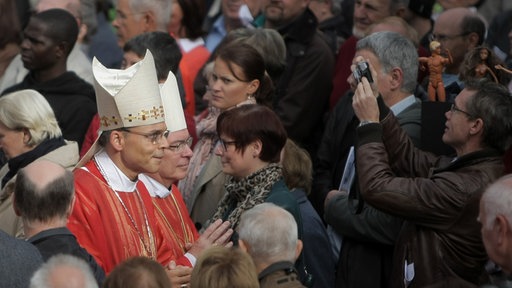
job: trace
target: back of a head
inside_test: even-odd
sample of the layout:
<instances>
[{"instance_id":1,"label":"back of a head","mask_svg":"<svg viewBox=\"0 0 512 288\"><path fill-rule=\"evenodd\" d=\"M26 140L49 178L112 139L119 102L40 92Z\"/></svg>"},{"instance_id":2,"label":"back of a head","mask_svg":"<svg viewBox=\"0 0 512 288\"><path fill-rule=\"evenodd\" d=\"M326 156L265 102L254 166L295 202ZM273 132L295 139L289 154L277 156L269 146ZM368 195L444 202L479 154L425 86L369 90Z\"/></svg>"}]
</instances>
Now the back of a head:
<instances>
[{"instance_id":1,"label":"back of a head","mask_svg":"<svg viewBox=\"0 0 512 288\"><path fill-rule=\"evenodd\" d=\"M207 249L202 253L194 267L191 277L190 288L201 288L205 287L214 288L234 287L241 288L255 288L259 287L258 278L255 265L249 255L235 247L229 248L218 246Z\"/></svg>"},{"instance_id":2,"label":"back of a head","mask_svg":"<svg viewBox=\"0 0 512 288\"><path fill-rule=\"evenodd\" d=\"M159 81L165 80L167 77L170 70L173 74L177 74L180 61L181 61L182 55L180 48L175 39L166 32L155 31L153 32L149 32L138 35L126 42L123 48L124 52L133 52L143 59L147 49L149 49L153 55Z\"/></svg>"},{"instance_id":3,"label":"back of a head","mask_svg":"<svg viewBox=\"0 0 512 288\"><path fill-rule=\"evenodd\" d=\"M46 99L38 92L34 90L21 90L0 97L0 122L10 129L27 129L31 137L27 144L35 146L45 140L62 136L62 133L59 127L53 110Z\"/></svg>"},{"instance_id":4,"label":"back of a head","mask_svg":"<svg viewBox=\"0 0 512 288\"><path fill-rule=\"evenodd\" d=\"M78 34L78 25L76 20L72 14L65 10L61 9L50 9L38 13L33 15L31 19L36 19L42 23L46 26L46 36L53 40L56 43L60 43L65 42L66 46L66 55L69 55L76 42Z\"/></svg>"},{"instance_id":5,"label":"back of a head","mask_svg":"<svg viewBox=\"0 0 512 288\"><path fill-rule=\"evenodd\" d=\"M166 288L171 287L171 283L162 265L155 261L149 258L141 256L133 257L119 264L108 276L103 285L104 288Z\"/></svg>"},{"instance_id":6,"label":"back of a head","mask_svg":"<svg viewBox=\"0 0 512 288\"><path fill-rule=\"evenodd\" d=\"M477 81L469 81L465 83L465 89L477 92L469 100L466 104L466 109L469 114L482 119L484 127L482 138L482 146L492 148L502 153L510 146L512 135L512 98L508 89L504 86L484 78Z\"/></svg>"},{"instance_id":7,"label":"back of a head","mask_svg":"<svg viewBox=\"0 0 512 288\"><path fill-rule=\"evenodd\" d=\"M379 59L381 66L385 73L389 73L394 67L400 67L403 72L403 79L402 90L412 94L417 87L418 59L417 51L412 41L395 32L378 32L367 36L357 42L356 50L368 50L374 53L377 58Z\"/></svg>"},{"instance_id":8,"label":"back of a head","mask_svg":"<svg viewBox=\"0 0 512 288\"><path fill-rule=\"evenodd\" d=\"M248 37L244 42L253 47L261 54L264 60L267 73L268 73L273 81L279 78L284 70L286 63L286 46L283 37L276 30L272 29L263 28L261 29L253 29L253 34Z\"/></svg>"},{"instance_id":9,"label":"back of a head","mask_svg":"<svg viewBox=\"0 0 512 288\"><path fill-rule=\"evenodd\" d=\"M205 7L206 3L202 0L176 0L181 9L183 14L182 24L185 30L186 38L195 39L199 38L204 36L205 32L202 28L202 24L205 17L206 11Z\"/></svg>"},{"instance_id":10,"label":"back of a head","mask_svg":"<svg viewBox=\"0 0 512 288\"><path fill-rule=\"evenodd\" d=\"M304 189L308 195L311 190L311 185L313 176L312 173L312 161L307 151L299 146L291 139L287 139L282 155L281 164L283 168L283 176L289 189L297 188Z\"/></svg>"},{"instance_id":11,"label":"back of a head","mask_svg":"<svg viewBox=\"0 0 512 288\"><path fill-rule=\"evenodd\" d=\"M380 21L375 23L368 28L367 35L378 32L388 31L392 32L396 32L407 38L413 42L415 46L418 46L419 44L418 34L416 30L405 21L404 19L397 16L390 16L385 18Z\"/></svg>"},{"instance_id":12,"label":"back of a head","mask_svg":"<svg viewBox=\"0 0 512 288\"><path fill-rule=\"evenodd\" d=\"M504 215L512 226L512 174L509 174L502 177L489 186L486 190L481 199L482 205L486 214L486 222L481 224L486 228L491 228L494 221L497 215Z\"/></svg>"},{"instance_id":13,"label":"back of a head","mask_svg":"<svg viewBox=\"0 0 512 288\"><path fill-rule=\"evenodd\" d=\"M158 31L167 32L167 26L170 20L172 8L172 1L164 0L128 0L133 14L139 14L150 11L155 17L156 25Z\"/></svg>"},{"instance_id":14,"label":"back of a head","mask_svg":"<svg viewBox=\"0 0 512 288\"><path fill-rule=\"evenodd\" d=\"M11 43L19 45L21 42L21 27L16 9L16 0L0 0L0 31L3 31L0 34L0 50L3 50L7 44L11 44Z\"/></svg>"},{"instance_id":15,"label":"back of a head","mask_svg":"<svg viewBox=\"0 0 512 288\"><path fill-rule=\"evenodd\" d=\"M269 264L281 261L295 262L297 244L298 240L298 231L297 224L291 213L282 208L271 203L259 204L248 210L241 215L240 222L238 227L239 239L245 242L249 248L249 253L257 266L265 263Z\"/></svg>"},{"instance_id":16,"label":"back of a head","mask_svg":"<svg viewBox=\"0 0 512 288\"><path fill-rule=\"evenodd\" d=\"M59 254L52 257L38 269L31 279L29 288L97 288L98 285L88 264L83 260L77 257L70 255Z\"/></svg>"},{"instance_id":17,"label":"back of a head","mask_svg":"<svg viewBox=\"0 0 512 288\"><path fill-rule=\"evenodd\" d=\"M15 183L14 194L14 205L21 215L23 219L32 222L45 222L56 218L65 220L70 212L71 207L74 196L74 189L73 174L59 165L47 160L36 160L28 165L24 168L19 170Z\"/></svg>"}]
</instances>

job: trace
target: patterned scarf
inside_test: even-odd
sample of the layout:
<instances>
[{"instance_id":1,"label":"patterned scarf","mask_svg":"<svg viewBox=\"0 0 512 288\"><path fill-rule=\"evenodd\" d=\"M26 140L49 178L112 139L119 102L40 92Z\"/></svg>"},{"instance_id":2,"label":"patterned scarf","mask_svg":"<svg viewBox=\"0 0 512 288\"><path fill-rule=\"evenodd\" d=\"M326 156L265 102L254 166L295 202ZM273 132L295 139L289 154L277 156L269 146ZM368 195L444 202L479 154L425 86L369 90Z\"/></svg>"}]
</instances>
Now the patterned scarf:
<instances>
[{"instance_id":1,"label":"patterned scarf","mask_svg":"<svg viewBox=\"0 0 512 288\"><path fill-rule=\"evenodd\" d=\"M218 141L218 136L216 130L216 125L217 119L220 113L220 110L212 107L207 117L201 120L197 125L196 129L199 139L194 148L194 153L190 160L189 166L186 177L179 181L178 187L182 194L188 209L190 211L192 203L192 193L196 179L202 170L203 167L207 161L213 154L214 144Z\"/></svg>"},{"instance_id":2,"label":"patterned scarf","mask_svg":"<svg viewBox=\"0 0 512 288\"><path fill-rule=\"evenodd\" d=\"M219 203L219 206L211 221L212 222L219 218L230 221L233 229L237 227L242 213L258 204L265 202L270 191L273 185L282 178L282 169L277 163L273 163L244 178L239 180L229 177L225 186L227 192Z\"/></svg>"}]
</instances>

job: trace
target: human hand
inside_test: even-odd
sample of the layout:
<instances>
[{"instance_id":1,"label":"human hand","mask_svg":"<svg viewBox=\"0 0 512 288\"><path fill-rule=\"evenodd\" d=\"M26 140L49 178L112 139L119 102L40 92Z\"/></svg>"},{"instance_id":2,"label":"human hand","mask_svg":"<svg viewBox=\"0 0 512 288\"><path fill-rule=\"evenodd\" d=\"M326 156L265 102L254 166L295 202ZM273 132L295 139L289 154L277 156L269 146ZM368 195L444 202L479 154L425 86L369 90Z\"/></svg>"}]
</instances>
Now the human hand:
<instances>
[{"instance_id":1,"label":"human hand","mask_svg":"<svg viewBox=\"0 0 512 288\"><path fill-rule=\"evenodd\" d=\"M222 245L226 247L230 247L234 244L229 241L234 231L230 227L230 222L228 221L223 222L221 219L218 219L209 226L192 245L192 246L188 252L198 258L202 251L212 246Z\"/></svg>"},{"instance_id":2,"label":"human hand","mask_svg":"<svg viewBox=\"0 0 512 288\"><path fill-rule=\"evenodd\" d=\"M363 78L361 82L357 86L354 96L352 100L352 104L355 113L358 118L361 122L364 121L374 122L378 123L380 114L377 102L377 95L375 95L370 84L366 78Z\"/></svg>"},{"instance_id":3,"label":"human hand","mask_svg":"<svg viewBox=\"0 0 512 288\"><path fill-rule=\"evenodd\" d=\"M330 190L326 196L324 203L324 207L327 207L328 203L335 197L339 196L340 195L344 195L348 194L348 192L343 190Z\"/></svg>"},{"instance_id":4,"label":"human hand","mask_svg":"<svg viewBox=\"0 0 512 288\"><path fill-rule=\"evenodd\" d=\"M167 275L171 282L173 288L174 287L189 287L189 283L191 278L192 268L190 267L179 265L175 265L177 264L173 261L172 260L166 268L166 271Z\"/></svg>"}]
</instances>

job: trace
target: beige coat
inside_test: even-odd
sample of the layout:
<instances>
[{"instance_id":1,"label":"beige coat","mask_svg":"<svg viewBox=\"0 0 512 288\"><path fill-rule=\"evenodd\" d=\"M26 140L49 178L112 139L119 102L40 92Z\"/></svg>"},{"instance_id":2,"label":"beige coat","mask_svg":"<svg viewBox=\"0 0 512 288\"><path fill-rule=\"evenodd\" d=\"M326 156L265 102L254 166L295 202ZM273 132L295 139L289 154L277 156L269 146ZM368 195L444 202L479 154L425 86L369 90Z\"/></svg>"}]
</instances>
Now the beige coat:
<instances>
[{"instance_id":1,"label":"beige coat","mask_svg":"<svg viewBox=\"0 0 512 288\"><path fill-rule=\"evenodd\" d=\"M12 194L16 177L16 176L11 179L6 184L0 193L0 229L12 236L19 238L23 238L23 228L21 218L16 215L13 208L12 201L13 199ZM66 168L71 170L78 161L79 159L79 155L78 144L73 141L66 141L66 145L59 148L37 159L43 159L51 161L61 165ZM6 163L0 171L0 179L4 177L8 171L8 166Z\"/></svg>"}]
</instances>

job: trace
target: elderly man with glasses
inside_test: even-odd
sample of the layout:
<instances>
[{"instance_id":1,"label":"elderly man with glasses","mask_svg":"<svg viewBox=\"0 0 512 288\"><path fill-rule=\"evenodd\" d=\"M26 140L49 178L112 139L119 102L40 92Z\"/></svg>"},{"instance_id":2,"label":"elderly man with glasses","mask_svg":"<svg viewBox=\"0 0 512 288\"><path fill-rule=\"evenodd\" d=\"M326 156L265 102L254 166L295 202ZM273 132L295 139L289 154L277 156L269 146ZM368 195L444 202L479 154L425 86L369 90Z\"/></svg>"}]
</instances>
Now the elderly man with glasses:
<instances>
[{"instance_id":1,"label":"elderly man with glasses","mask_svg":"<svg viewBox=\"0 0 512 288\"><path fill-rule=\"evenodd\" d=\"M140 179L148 190L155 208L155 218L162 229L163 235L172 250L172 266L168 274L174 287L185 287L190 281L192 269L201 253L206 249L216 244L223 244L222 240L214 242L208 240L209 232L205 232L200 236L190 216L176 183L187 175L190 160L193 154L191 149L192 138L188 132L175 76L170 71L166 83L161 87L161 91L172 91L169 96L163 99L164 110L166 111L166 125L170 132L166 137L167 145L164 150L162 161L157 172L141 174ZM231 228L225 235L226 240L231 237ZM191 247L187 247L190 243Z\"/></svg>"},{"instance_id":2,"label":"elderly man with glasses","mask_svg":"<svg viewBox=\"0 0 512 288\"><path fill-rule=\"evenodd\" d=\"M139 177L141 173L154 173L159 170L169 146L167 139L169 135L165 121L171 114L163 101L177 91L168 87L160 91L152 55L148 50L143 60L125 70L107 69L95 59L93 63L93 69L101 132L98 140L80 162L74 172L75 179L76 201L67 226L76 236L80 244L92 255L107 274L118 264L130 257L143 256L156 260L168 269L168 275L172 281L175 275L172 246L164 232L167 227L161 225L158 219L158 206L154 206L150 193ZM224 244L231 235L228 223L217 222L204 232L201 245ZM182 226L172 227L180 230ZM176 83L165 83L170 86Z\"/></svg>"}]
</instances>

